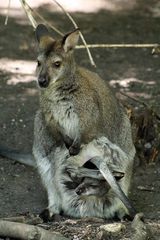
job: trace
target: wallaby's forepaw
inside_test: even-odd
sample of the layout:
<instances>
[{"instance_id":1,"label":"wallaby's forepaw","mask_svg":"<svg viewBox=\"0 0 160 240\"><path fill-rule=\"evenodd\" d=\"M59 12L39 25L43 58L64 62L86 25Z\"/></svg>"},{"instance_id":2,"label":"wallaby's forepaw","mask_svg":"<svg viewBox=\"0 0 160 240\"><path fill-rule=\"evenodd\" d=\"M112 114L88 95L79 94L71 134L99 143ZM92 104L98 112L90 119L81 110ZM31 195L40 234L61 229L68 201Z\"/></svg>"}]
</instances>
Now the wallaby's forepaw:
<instances>
[{"instance_id":1,"label":"wallaby's forepaw","mask_svg":"<svg viewBox=\"0 0 160 240\"><path fill-rule=\"evenodd\" d=\"M74 140L69 137L68 135L64 135L63 138L63 140L67 149L69 149L73 143Z\"/></svg>"},{"instance_id":2,"label":"wallaby's forepaw","mask_svg":"<svg viewBox=\"0 0 160 240\"><path fill-rule=\"evenodd\" d=\"M58 222L62 220L62 216L59 214L55 214L51 215L48 208L44 209L39 215L39 217L45 222L49 222L54 221Z\"/></svg>"},{"instance_id":3,"label":"wallaby's forepaw","mask_svg":"<svg viewBox=\"0 0 160 240\"><path fill-rule=\"evenodd\" d=\"M64 142L66 146L67 150L68 148L69 150L70 155L77 155L79 153L80 149L80 141L77 139L74 140L69 137L69 136L66 135L62 138L64 138Z\"/></svg>"}]
</instances>

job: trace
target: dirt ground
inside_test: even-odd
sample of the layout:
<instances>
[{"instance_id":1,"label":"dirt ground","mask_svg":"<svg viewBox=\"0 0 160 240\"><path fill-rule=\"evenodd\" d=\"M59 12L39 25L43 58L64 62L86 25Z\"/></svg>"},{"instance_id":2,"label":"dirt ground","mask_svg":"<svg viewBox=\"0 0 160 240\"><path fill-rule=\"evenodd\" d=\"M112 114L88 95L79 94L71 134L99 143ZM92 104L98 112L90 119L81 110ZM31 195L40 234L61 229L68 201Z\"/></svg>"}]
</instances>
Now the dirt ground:
<instances>
[{"instance_id":1,"label":"dirt ground","mask_svg":"<svg viewBox=\"0 0 160 240\"><path fill-rule=\"evenodd\" d=\"M36 85L34 69L35 69L36 50L33 31L23 11L19 8L11 9L8 25L4 26L5 14L3 0L0 4L0 135L0 144L26 152L31 150L33 135L33 122L36 109L38 109L38 89ZM72 15L77 22L85 37L88 43L160 43L160 33L159 29L160 15L160 5L158 0L144 0L134 1L130 0L124 4L123 1L118 1L110 7L101 9L96 12L73 12ZM159 115L160 111L159 105L160 101L160 55L151 55L151 48L146 48L136 49L130 48L114 49L106 49L92 49L91 51L97 66L97 72L104 78L114 87L116 92L123 91L131 96L142 100L153 107ZM46 207L47 203L46 193L42 186L37 172L30 168L0 157L0 217L16 216L28 213L38 214ZM156 240L160 239L160 158L157 161L151 164L146 164L142 163L140 167L135 167L131 192L131 198L137 211L145 213L146 221L150 226L154 234ZM99 227L103 223L73 222L71 224L59 223L54 223L53 227L72 239L98 239L97 234ZM56 11L51 5L46 4L38 6L37 11L65 33L73 29L72 25L63 13ZM76 49L76 59L79 64L90 68L90 64L85 50L80 50ZM105 238L108 239L132 239L126 230L117 237ZM106 6L111 6L111 1L105 0ZM130 223L124 222L127 227Z\"/></svg>"}]
</instances>

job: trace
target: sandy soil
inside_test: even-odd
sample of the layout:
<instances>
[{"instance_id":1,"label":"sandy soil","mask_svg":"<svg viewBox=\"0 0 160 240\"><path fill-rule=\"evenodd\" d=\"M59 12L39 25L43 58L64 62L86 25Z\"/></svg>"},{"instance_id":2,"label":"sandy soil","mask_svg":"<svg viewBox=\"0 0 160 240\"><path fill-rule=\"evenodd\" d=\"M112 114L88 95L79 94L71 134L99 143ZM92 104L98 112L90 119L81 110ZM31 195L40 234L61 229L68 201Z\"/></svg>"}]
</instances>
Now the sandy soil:
<instances>
[{"instance_id":1,"label":"sandy soil","mask_svg":"<svg viewBox=\"0 0 160 240\"><path fill-rule=\"evenodd\" d=\"M34 71L35 67L36 51L34 39L34 33L25 16L19 9L12 9L9 20L8 25L4 27L3 23L5 19L3 5L0 8L0 102L0 127L1 131L0 144L26 152L31 150L33 135L33 122L36 109L38 109L38 90L36 84ZM74 12L72 14L83 32L88 43L160 43L159 25L160 17L160 6L159 1L137 1L128 8L123 4L114 8L103 9L93 13ZM151 49L144 48L138 49L127 48L125 49L93 49L92 53L97 66L97 72L104 78L114 87L116 92L120 90L135 97L139 98L154 107L155 111L160 112L159 108L160 96L160 70L159 68L160 56L151 54ZM31 213L37 214L46 207L47 203L46 194L41 184L38 174L33 169L0 157L0 217L15 216L22 214ZM151 226L157 240L160 239L160 168L159 159L153 164L147 165L143 164L134 170L133 185L131 191L131 198L138 211L144 212L148 223ZM57 27L65 32L72 30L72 25L63 14L51 10L50 5L41 5L36 9L41 13ZM54 227L74 239L76 235L91 224L90 231L77 239L99 239L95 237L98 227L103 224L96 225L82 222L74 224L74 228L68 227L66 232L64 231L65 227L60 227L64 223L60 223ZM85 50L76 50L77 61L82 65L90 68L90 64ZM127 239L127 232L122 233L115 239ZM112 1L105 1L109 3Z\"/></svg>"}]
</instances>

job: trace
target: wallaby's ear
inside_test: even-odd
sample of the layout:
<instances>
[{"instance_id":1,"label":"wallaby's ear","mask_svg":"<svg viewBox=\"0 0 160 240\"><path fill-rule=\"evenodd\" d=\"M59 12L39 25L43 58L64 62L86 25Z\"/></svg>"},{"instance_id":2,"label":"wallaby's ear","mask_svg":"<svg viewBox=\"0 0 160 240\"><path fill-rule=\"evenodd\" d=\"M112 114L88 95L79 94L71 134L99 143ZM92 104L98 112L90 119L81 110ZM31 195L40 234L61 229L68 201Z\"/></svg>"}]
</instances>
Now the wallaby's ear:
<instances>
[{"instance_id":1,"label":"wallaby's ear","mask_svg":"<svg viewBox=\"0 0 160 240\"><path fill-rule=\"evenodd\" d=\"M55 41L50 35L48 30L46 26L42 24L39 24L36 28L35 32L36 38L38 42L40 50L41 49L47 49L50 45L54 43Z\"/></svg>"},{"instance_id":2,"label":"wallaby's ear","mask_svg":"<svg viewBox=\"0 0 160 240\"><path fill-rule=\"evenodd\" d=\"M63 40L62 42L64 51L67 52L74 49L78 42L79 38L79 29L75 29L74 31L64 36Z\"/></svg>"},{"instance_id":3,"label":"wallaby's ear","mask_svg":"<svg viewBox=\"0 0 160 240\"><path fill-rule=\"evenodd\" d=\"M39 44L40 42L40 40L42 36L49 36L49 34L48 30L45 25L41 24L40 24L36 27L35 32L36 38Z\"/></svg>"}]
</instances>

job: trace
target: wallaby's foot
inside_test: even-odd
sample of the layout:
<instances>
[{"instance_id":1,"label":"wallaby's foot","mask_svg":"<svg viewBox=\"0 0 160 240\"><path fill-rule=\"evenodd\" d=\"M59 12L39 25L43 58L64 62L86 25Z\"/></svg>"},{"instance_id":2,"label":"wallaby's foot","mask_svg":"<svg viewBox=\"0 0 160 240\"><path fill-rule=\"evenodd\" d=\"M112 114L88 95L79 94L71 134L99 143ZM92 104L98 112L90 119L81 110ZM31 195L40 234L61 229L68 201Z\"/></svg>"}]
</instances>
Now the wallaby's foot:
<instances>
[{"instance_id":1,"label":"wallaby's foot","mask_svg":"<svg viewBox=\"0 0 160 240\"><path fill-rule=\"evenodd\" d=\"M48 208L44 209L39 215L39 216L43 221L44 222L49 222L53 221L52 216L50 216L50 213Z\"/></svg>"},{"instance_id":2,"label":"wallaby's foot","mask_svg":"<svg viewBox=\"0 0 160 240\"><path fill-rule=\"evenodd\" d=\"M53 221L58 222L62 220L62 216L59 214L54 214L51 216L48 208L44 209L39 215L39 217L45 222L49 222Z\"/></svg>"},{"instance_id":3,"label":"wallaby's foot","mask_svg":"<svg viewBox=\"0 0 160 240\"><path fill-rule=\"evenodd\" d=\"M121 220L127 220L128 218L128 221L130 217L131 218L126 211L126 209L122 207L118 208L120 209L115 210L113 217L113 219L118 221Z\"/></svg>"},{"instance_id":4,"label":"wallaby's foot","mask_svg":"<svg viewBox=\"0 0 160 240\"><path fill-rule=\"evenodd\" d=\"M42 222L46 222L50 221L50 217L49 210L47 208L43 210L39 215L39 217L44 221Z\"/></svg>"},{"instance_id":5,"label":"wallaby's foot","mask_svg":"<svg viewBox=\"0 0 160 240\"><path fill-rule=\"evenodd\" d=\"M115 210L114 214L114 218L116 219L123 220L127 220L132 221L134 219L136 212L135 210L135 213L133 208L133 211L129 212L124 208L122 207L118 208L120 209Z\"/></svg>"},{"instance_id":6,"label":"wallaby's foot","mask_svg":"<svg viewBox=\"0 0 160 240\"><path fill-rule=\"evenodd\" d=\"M117 211L114 213L113 220L115 221L119 221L123 220L126 221L127 220L131 221L134 219L126 213L121 214L123 213L118 211Z\"/></svg>"}]
</instances>

